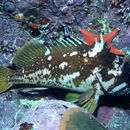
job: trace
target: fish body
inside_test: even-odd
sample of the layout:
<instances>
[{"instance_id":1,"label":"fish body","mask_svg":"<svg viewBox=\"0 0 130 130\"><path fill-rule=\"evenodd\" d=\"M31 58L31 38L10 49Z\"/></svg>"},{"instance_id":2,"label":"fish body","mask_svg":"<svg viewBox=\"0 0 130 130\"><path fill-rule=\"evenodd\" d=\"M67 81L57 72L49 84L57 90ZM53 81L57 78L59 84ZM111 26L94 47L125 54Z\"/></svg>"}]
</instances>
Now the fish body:
<instances>
[{"instance_id":1,"label":"fish body","mask_svg":"<svg viewBox=\"0 0 130 130\"><path fill-rule=\"evenodd\" d=\"M29 64L18 71L13 71L9 74L8 79L9 79L9 83L11 86L15 84L35 84L43 86L52 87L52 86L57 87L73 90L79 92L85 92L86 90L91 88L93 82L95 81L96 77L96 72L98 75L98 72L102 69L96 64L100 64L99 60L96 61L96 59L94 56L96 53L87 50L88 48L85 48L86 45L74 48L71 48L59 49L54 50L45 55L44 53L40 56L30 62ZM14 62L17 66L18 58L14 58ZM39 44L38 41L32 41L34 45L35 44ZM25 60L20 58L19 58L19 60ZM71 38L72 42L75 42L72 40ZM78 41L81 45L80 41ZM104 63L106 62L102 60ZM87 52L87 51L88 51L88 55Z\"/></svg>"},{"instance_id":2,"label":"fish body","mask_svg":"<svg viewBox=\"0 0 130 130\"><path fill-rule=\"evenodd\" d=\"M0 67L0 91L2 92L6 90L11 86L15 84L34 84L42 86L49 88L54 87L67 89L75 91L80 93L80 95L76 94L68 94L68 98L77 97L78 104L84 107L91 112L95 110L99 97L100 96L106 94L126 94L130 92L127 83L121 79L123 72L124 60L122 56L116 55L110 52L107 46L104 45L102 35L100 37L100 43L96 41L92 46L89 46L79 39L74 38L70 36L69 38L63 39L57 43L52 44L52 46L45 46L41 44L36 40L31 41L27 43L18 51L14 57L13 63L21 69L17 70L10 70L1 66ZM3 82L2 75L4 78L5 82ZM6 73L3 76L2 73L4 72Z\"/></svg>"}]
</instances>

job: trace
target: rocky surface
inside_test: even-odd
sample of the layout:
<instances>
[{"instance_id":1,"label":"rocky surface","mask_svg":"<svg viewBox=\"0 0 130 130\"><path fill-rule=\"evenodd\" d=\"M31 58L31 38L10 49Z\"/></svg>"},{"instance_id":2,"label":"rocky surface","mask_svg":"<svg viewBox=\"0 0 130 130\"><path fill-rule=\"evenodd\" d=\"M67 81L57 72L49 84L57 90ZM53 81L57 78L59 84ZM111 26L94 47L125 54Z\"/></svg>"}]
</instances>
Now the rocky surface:
<instances>
[{"instance_id":1,"label":"rocky surface","mask_svg":"<svg viewBox=\"0 0 130 130\"><path fill-rule=\"evenodd\" d=\"M110 108L108 107L104 106L99 109L97 119L98 117L99 121L106 125L107 129L110 130L115 130L113 129L118 130L128 130L130 127L130 116L128 112L123 110L123 109L116 108L112 107L114 108Z\"/></svg>"}]
</instances>

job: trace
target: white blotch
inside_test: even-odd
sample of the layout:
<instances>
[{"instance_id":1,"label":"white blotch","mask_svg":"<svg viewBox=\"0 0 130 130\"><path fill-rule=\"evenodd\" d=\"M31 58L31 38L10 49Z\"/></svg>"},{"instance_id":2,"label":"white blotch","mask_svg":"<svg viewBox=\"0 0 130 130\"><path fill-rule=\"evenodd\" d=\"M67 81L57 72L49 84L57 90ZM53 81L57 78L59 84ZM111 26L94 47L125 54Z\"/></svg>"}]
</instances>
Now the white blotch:
<instances>
[{"instance_id":1,"label":"white blotch","mask_svg":"<svg viewBox=\"0 0 130 130\"><path fill-rule=\"evenodd\" d=\"M115 88L111 90L110 94L111 94L118 91L127 86L127 83L125 82L117 86L115 86Z\"/></svg>"},{"instance_id":2,"label":"white blotch","mask_svg":"<svg viewBox=\"0 0 130 130\"><path fill-rule=\"evenodd\" d=\"M75 51L71 53L70 52L70 56L77 55L78 53L79 52Z\"/></svg>"},{"instance_id":3,"label":"white blotch","mask_svg":"<svg viewBox=\"0 0 130 130\"><path fill-rule=\"evenodd\" d=\"M74 80L75 78L80 76L80 72L75 72L71 74L61 75L58 80L60 83L61 85L62 83L62 88L66 88L71 89L73 88L73 90L80 91L80 89L78 90L74 84L73 82L73 78ZM68 86L68 87L67 88L67 86Z\"/></svg>"},{"instance_id":4,"label":"white blotch","mask_svg":"<svg viewBox=\"0 0 130 130\"><path fill-rule=\"evenodd\" d=\"M49 55L51 53L49 49L49 48L46 47L47 51L46 49L45 55Z\"/></svg>"},{"instance_id":5,"label":"white blotch","mask_svg":"<svg viewBox=\"0 0 130 130\"><path fill-rule=\"evenodd\" d=\"M118 70L110 69L112 70L108 71L108 75L109 75L113 74L115 77L121 75L122 73L122 71Z\"/></svg>"},{"instance_id":6,"label":"white blotch","mask_svg":"<svg viewBox=\"0 0 130 130\"><path fill-rule=\"evenodd\" d=\"M41 75L43 73L41 72L43 71L39 70L35 72L36 77L37 75Z\"/></svg>"},{"instance_id":7,"label":"white blotch","mask_svg":"<svg viewBox=\"0 0 130 130\"><path fill-rule=\"evenodd\" d=\"M114 60L112 64L114 65L114 68L110 70L108 68L108 75L109 75L113 74L116 78L116 76L120 76L122 73L122 69L124 65L124 61L120 66L118 62L119 62L119 56L117 56L115 60Z\"/></svg>"},{"instance_id":8,"label":"white blotch","mask_svg":"<svg viewBox=\"0 0 130 130\"><path fill-rule=\"evenodd\" d=\"M114 64L119 62L119 57L117 56L113 62L112 64L114 65Z\"/></svg>"},{"instance_id":9,"label":"white blotch","mask_svg":"<svg viewBox=\"0 0 130 130\"><path fill-rule=\"evenodd\" d=\"M86 57L87 56L87 52L83 54L83 57Z\"/></svg>"},{"instance_id":10,"label":"white blotch","mask_svg":"<svg viewBox=\"0 0 130 130\"><path fill-rule=\"evenodd\" d=\"M87 79L86 77L85 83L86 81L87 85L91 85L95 79L95 75L93 75L91 74Z\"/></svg>"},{"instance_id":11,"label":"white blotch","mask_svg":"<svg viewBox=\"0 0 130 130\"><path fill-rule=\"evenodd\" d=\"M52 58L52 56L50 56L46 59L50 61Z\"/></svg>"},{"instance_id":12,"label":"white blotch","mask_svg":"<svg viewBox=\"0 0 130 130\"><path fill-rule=\"evenodd\" d=\"M51 71L47 70L49 69L44 68L43 71L43 75L50 75Z\"/></svg>"},{"instance_id":13,"label":"white blotch","mask_svg":"<svg viewBox=\"0 0 130 130\"><path fill-rule=\"evenodd\" d=\"M67 75L64 76L64 82L68 82L69 81L75 79L75 78L80 76L80 72L74 72L73 74Z\"/></svg>"},{"instance_id":14,"label":"white blotch","mask_svg":"<svg viewBox=\"0 0 130 130\"><path fill-rule=\"evenodd\" d=\"M93 71L91 72L94 74L98 73L98 72L102 70L98 67L95 67Z\"/></svg>"},{"instance_id":15,"label":"white blotch","mask_svg":"<svg viewBox=\"0 0 130 130\"><path fill-rule=\"evenodd\" d=\"M49 69L51 66L51 64L49 64Z\"/></svg>"},{"instance_id":16,"label":"white blotch","mask_svg":"<svg viewBox=\"0 0 130 130\"><path fill-rule=\"evenodd\" d=\"M69 64L66 62L61 62L63 63L59 64L59 68L61 69L65 69L63 68Z\"/></svg>"},{"instance_id":17,"label":"white blotch","mask_svg":"<svg viewBox=\"0 0 130 130\"><path fill-rule=\"evenodd\" d=\"M98 101L100 96L104 94L101 90L101 87L99 83L98 83L95 85L96 87L95 100L97 103Z\"/></svg>"},{"instance_id":18,"label":"white blotch","mask_svg":"<svg viewBox=\"0 0 130 130\"><path fill-rule=\"evenodd\" d=\"M88 62L87 58L84 58L84 62Z\"/></svg>"},{"instance_id":19,"label":"white blotch","mask_svg":"<svg viewBox=\"0 0 130 130\"><path fill-rule=\"evenodd\" d=\"M23 68L22 73L24 73L24 69Z\"/></svg>"},{"instance_id":20,"label":"white blotch","mask_svg":"<svg viewBox=\"0 0 130 130\"><path fill-rule=\"evenodd\" d=\"M63 57L66 57L67 55L68 54L63 54Z\"/></svg>"},{"instance_id":21,"label":"white blotch","mask_svg":"<svg viewBox=\"0 0 130 130\"><path fill-rule=\"evenodd\" d=\"M80 92L84 92L90 89L92 89L92 84L95 80L96 76L95 78L95 75L91 74L89 77L82 81L81 82L78 88L75 87L75 91L76 90Z\"/></svg>"},{"instance_id":22,"label":"white blotch","mask_svg":"<svg viewBox=\"0 0 130 130\"><path fill-rule=\"evenodd\" d=\"M100 50L102 50L104 46L103 39L102 35L100 35L101 43L97 42L97 38L95 41L95 47L88 52L89 56L90 57L94 57L96 55L98 55L96 54L102 51Z\"/></svg>"}]
</instances>

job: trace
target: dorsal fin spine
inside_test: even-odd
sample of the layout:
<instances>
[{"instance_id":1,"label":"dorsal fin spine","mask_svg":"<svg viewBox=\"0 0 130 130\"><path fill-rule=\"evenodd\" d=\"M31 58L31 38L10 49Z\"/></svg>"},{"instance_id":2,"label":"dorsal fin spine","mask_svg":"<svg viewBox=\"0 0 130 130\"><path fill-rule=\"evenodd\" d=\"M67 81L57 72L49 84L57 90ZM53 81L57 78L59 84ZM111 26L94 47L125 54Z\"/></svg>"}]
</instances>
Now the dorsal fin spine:
<instances>
[{"instance_id":1,"label":"dorsal fin spine","mask_svg":"<svg viewBox=\"0 0 130 130\"><path fill-rule=\"evenodd\" d=\"M68 46L66 42L65 43L64 39L61 41L57 40L59 44L63 46L63 47L67 47Z\"/></svg>"},{"instance_id":2,"label":"dorsal fin spine","mask_svg":"<svg viewBox=\"0 0 130 130\"><path fill-rule=\"evenodd\" d=\"M77 46L71 39L67 38L67 41L73 46Z\"/></svg>"},{"instance_id":3,"label":"dorsal fin spine","mask_svg":"<svg viewBox=\"0 0 130 130\"><path fill-rule=\"evenodd\" d=\"M85 45L86 43L81 40L82 39L72 37L72 36L69 37L78 45Z\"/></svg>"}]
</instances>

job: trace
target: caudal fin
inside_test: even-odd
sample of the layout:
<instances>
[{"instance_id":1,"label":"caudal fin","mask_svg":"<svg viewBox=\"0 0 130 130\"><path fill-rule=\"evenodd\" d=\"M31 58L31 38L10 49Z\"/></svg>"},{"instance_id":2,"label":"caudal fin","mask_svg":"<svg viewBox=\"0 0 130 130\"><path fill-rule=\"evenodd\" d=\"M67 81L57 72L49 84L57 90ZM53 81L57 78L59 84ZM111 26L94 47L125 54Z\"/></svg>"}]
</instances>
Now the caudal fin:
<instances>
[{"instance_id":1,"label":"caudal fin","mask_svg":"<svg viewBox=\"0 0 130 130\"><path fill-rule=\"evenodd\" d=\"M0 66L0 93L4 92L5 91L10 88L10 85L8 83L8 78L7 80L8 76L8 75L10 71L9 69L4 67L1 65Z\"/></svg>"}]
</instances>

